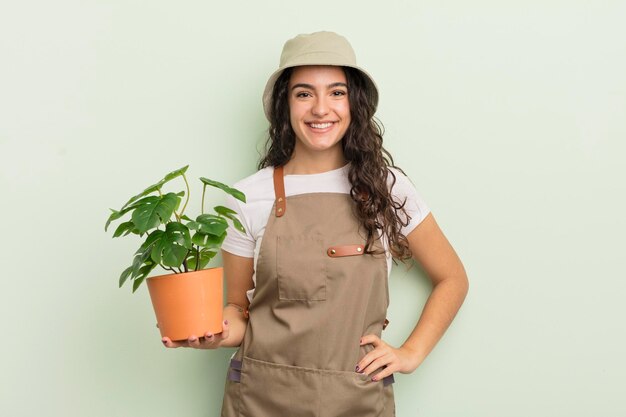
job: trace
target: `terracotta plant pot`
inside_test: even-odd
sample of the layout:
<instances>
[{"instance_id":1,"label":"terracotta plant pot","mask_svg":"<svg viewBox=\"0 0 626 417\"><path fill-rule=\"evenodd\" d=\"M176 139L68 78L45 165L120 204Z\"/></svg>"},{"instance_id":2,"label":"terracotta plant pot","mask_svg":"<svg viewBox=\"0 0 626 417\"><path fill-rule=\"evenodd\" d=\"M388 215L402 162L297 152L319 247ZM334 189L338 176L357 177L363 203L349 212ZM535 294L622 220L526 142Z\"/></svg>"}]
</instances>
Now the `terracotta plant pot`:
<instances>
[{"instance_id":1,"label":"terracotta plant pot","mask_svg":"<svg viewBox=\"0 0 626 417\"><path fill-rule=\"evenodd\" d=\"M197 271L151 277L146 280L161 335L168 337L172 340L187 340L191 334L201 337L207 332L218 333L222 331L223 287L223 267Z\"/></svg>"}]
</instances>

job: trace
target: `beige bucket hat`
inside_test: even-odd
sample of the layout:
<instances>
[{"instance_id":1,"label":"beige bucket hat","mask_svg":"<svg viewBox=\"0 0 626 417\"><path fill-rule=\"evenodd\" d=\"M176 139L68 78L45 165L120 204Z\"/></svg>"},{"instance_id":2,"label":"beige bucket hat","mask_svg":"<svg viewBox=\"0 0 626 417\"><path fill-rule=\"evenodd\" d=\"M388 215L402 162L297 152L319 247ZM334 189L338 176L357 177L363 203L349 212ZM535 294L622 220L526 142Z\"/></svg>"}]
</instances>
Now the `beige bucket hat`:
<instances>
[{"instance_id":1,"label":"beige bucket hat","mask_svg":"<svg viewBox=\"0 0 626 417\"><path fill-rule=\"evenodd\" d=\"M372 77L362 68L357 65L354 50L346 38L336 33L327 31L322 31L309 34L301 34L289 40L284 44L280 59L279 67L270 77L266 85L263 95L263 105L266 117L270 120L270 111L272 107L272 94L275 82L286 68L308 65L329 65L350 67L359 70L365 77L367 84L367 94L376 110L378 102L378 89Z\"/></svg>"}]
</instances>

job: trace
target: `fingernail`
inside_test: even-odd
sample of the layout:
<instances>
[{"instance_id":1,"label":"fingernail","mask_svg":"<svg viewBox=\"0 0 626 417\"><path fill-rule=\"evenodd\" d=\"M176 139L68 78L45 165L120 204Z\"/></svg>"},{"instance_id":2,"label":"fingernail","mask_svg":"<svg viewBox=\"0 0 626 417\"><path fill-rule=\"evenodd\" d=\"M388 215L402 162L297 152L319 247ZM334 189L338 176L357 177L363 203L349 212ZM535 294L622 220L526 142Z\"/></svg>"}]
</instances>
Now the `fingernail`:
<instances>
[{"instance_id":1,"label":"fingernail","mask_svg":"<svg viewBox=\"0 0 626 417\"><path fill-rule=\"evenodd\" d=\"M375 376L371 378L372 381L376 381L379 379Z\"/></svg>"},{"instance_id":2,"label":"fingernail","mask_svg":"<svg viewBox=\"0 0 626 417\"><path fill-rule=\"evenodd\" d=\"M213 334L210 333L206 336L209 338L213 337Z\"/></svg>"},{"instance_id":3,"label":"fingernail","mask_svg":"<svg viewBox=\"0 0 626 417\"><path fill-rule=\"evenodd\" d=\"M166 340L162 340L163 345L164 344L167 344L167 341Z\"/></svg>"},{"instance_id":4,"label":"fingernail","mask_svg":"<svg viewBox=\"0 0 626 417\"><path fill-rule=\"evenodd\" d=\"M228 325L228 320L224 320L224 324L227 325Z\"/></svg>"},{"instance_id":5,"label":"fingernail","mask_svg":"<svg viewBox=\"0 0 626 417\"><path fill-rule=\"evenodd\" d=\"M193 338L190 339L191 342L195 342L197 340L195 337Z\"/></svg>"},{"instance_id":6,"label":"fingernail","mask_svg":"<svg viewBox=\"0 0 626 417\"><path fill-rule=\"evenodd\" d=\"M359 342L361 345L363 342L361 338Z\"/></svg>"},{"instance_id":7,"label":"fingernail","mask_svg":"<svg viewBox=\"0 0 626 417\"><path fill-rule=\"evenodd\" d=\"M355 369L356 372L359 372L359 368L360 369L358 365L357 365Z\"/></svg>"}]
</instances>

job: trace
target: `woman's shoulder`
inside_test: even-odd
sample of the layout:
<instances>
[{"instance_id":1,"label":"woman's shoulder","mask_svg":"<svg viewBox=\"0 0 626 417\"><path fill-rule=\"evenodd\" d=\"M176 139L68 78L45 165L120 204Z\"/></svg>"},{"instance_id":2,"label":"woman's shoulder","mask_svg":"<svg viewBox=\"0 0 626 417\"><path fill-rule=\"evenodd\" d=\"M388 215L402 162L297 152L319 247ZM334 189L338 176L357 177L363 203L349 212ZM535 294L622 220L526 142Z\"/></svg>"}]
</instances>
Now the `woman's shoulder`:
<instances>
[{"instance_id":1,"label":"woman's shoulder","mask_svg":"<svg viewBox=\"0 0 626 417\"><path fill-rule=\"evenodd\" d=\"M274 169L272 165L267 167L263 168L248 176L241 179L232 185L232 186L245 194L247 202L253 201L262 196L266 196L269 190L271 191L273 196L273 173Z\"/></svg>"},{"instance_id":2,"label":"woman's shoulder","mask_svg":"<svg viewBox=\"0 0 626 417\"><path fill-rule=\"evenodd\" d=\"M413 183L409 177L398 167L388 166L388 170L387 183L390 190L392 194L396 194L398 192L402 192L409 188L415 188Z\"/></svg>"},{"instance_id":3,"label":"woman's shoulder","mask_svg":"<svg viewBox=\"0 0 626 417\"><path fill-rule=\"evenodd\" d=\"M403 228L403 233L406 235L424 219L431 210L422 194L416 187L413 181L400 169L393 167L389 167L388 183L392 197L397 202L404 204L404 207L411 219L409 224Z\"/></svg>"},{"instance_id":4,"label":"woman's shoulder","mask_svg":"<svg viewBox=\"0 0 626 417\"><path fill-rule=\"evenodd\" d=\"M403 199L406 197L410 199L416 199L423 203L424 203L421 193L413 180L399 168L393 167L388 167L388 185L391 195L398 198Z\"/></svg>"},{"instance_id":5,"label":"woman's shoulder","mask_svg":"<svg viewBox=\"0 0 626 417\"><path fill-rule=\"evenodd\" d=\"M272 166L268 166L257 171L237 181L233 186L236 187L240 187L244 188L246 187L253 186L259 182L261 182L269 178L270 180L272 177L274 168Z\"/></svg>"}]
</instances>

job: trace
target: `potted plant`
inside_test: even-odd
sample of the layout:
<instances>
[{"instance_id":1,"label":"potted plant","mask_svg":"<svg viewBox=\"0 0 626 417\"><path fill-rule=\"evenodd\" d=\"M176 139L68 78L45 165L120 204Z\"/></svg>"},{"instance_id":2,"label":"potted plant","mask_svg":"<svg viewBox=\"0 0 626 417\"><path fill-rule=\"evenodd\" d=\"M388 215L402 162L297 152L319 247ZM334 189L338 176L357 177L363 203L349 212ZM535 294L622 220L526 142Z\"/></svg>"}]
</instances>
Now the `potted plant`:
<instances>
[{"instance_id":1,"label":"potted plant","mask_svg":"<svg viewBox=\"0 0 626 417\"><path fill-rule=\"evenodd\" d=\"M226 235L229 220L236 229L245 232L244 228L233 210L223 206L214 207L215 214L204 212L204 200L207 186L216 187L245 203L245 196L242 192L219 182L202 177L203 189L200 215L193 220L184 214L189 200L189 185L186 175L188 165L168 174L161 180L131 198L118 210L113 209L105 225L105 232L111 223L129 213L131 219L120 224L113 234L114 238L131 234L145 236L145 240L134 254L132 264L123 271L119 278L119 288L128 280L132 281L133 294L146 279L161 336L166 336L173 340L186 340L190 334L202 335L209 331L215 333L222 332L223 284L223 267L206 268L210 260L217 254ZM186 191L163 193L162 186L181 176L185 183ZM169 274L147 278L157 265L167 270ZM185 203L179 211L183 197Z\"/></svg>"}]
</instances>

